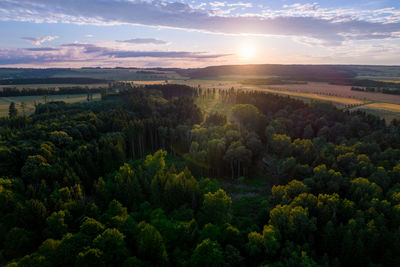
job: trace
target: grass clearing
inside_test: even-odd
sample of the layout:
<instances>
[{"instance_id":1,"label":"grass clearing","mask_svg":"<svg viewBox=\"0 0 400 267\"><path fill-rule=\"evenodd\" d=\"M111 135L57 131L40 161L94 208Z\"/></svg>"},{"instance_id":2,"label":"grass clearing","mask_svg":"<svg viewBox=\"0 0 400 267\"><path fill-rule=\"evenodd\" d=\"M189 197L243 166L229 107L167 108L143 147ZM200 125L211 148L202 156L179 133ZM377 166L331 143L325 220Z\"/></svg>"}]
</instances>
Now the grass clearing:
<instances>
[{"instance_id":1,"label":"grass clearing","mask_svg":"<svg viewBox=\"0 0 400 267\"><path fill-rule=\"evenodd\" d=\"M387 103L372 103L370 104L369 104L357 107L356 108L350 110L360 110L369 114L385 119L387 126L392 120L396 119L400 119L400 112L397 112L393 110L398 110L400 107L395 107L387 106ZM393 111L383 109L388 108L392 110Z\"/></svg>"},{"instance_id":2,"label":"grass clearing","mask_svg":"<svg viewBox=\"0 0 400 267\"><path fill-rule=\"evenodd\" d=\"M312 93L308 93L293 91L280 90L265 88L250 88L252 89L259 90L271 93L282 95L286 95L300 98L313 99L322 101L326 101L333 102L337 104L346 105L358 105L363 104L366 102L365 101L357 99L340 97L324 95Z\"/></svg>"},{"instance_id":3,"label":"grass clearing","mask_svg":"<svg viewBox=\"0 0 400 267\"><path fill-rule=\"evenodd\" d=\"M364 108L380 109L383 110L394 112L400 112L400 105L387 103L372 103L364 106Z\"/></svg>"},{"instance_id":4,"label":"grass clearing","mask_svg":"<svg viewBox=\"0 0 400 267\"><path fill-rule=\"evenodd\" d=\"M212 98L214 97L208 97L206 98L201 97L197 98L195 103L200 107L206 118L210 113L217 112L218 112L226 114L227 118L229 119L231 114L231 110L233 105L234 104L230 103L219 101L218 97Z\"/></svg>"},{"instance_id":5,"label":"grass clearing","mask_svg":"<svg viewBox=\"0 0 400 267\"><path fill-rule=\"evenodd\" d=\"M21 103L25 103L25 113L30 114L34 112L35 108L35 104L44 103L45 101L43 96L19 96L17 97L0 97L0 117L8 116L8 111L10 103L13 102L15 103L19 113L22 114L23 112ZM87 94L78 94L74 95L49 95L47 98L47 102L56 101L63 101L67 103L86 102L87 100ZM101 99L101 94L93 94L93 101L97 101Z\"/></svg>"},{"instance_id":6,"label":"grass clearing","mask_svg":"<svg viewBox=\"0 0 400 267\"><path fill-rule=\"evenodd\" d=\"M174 71L169 71L165 70L161 71L154 70L136 69L70 69L72 70L67 70L57 73L52 77L83 77L98 78L110 80L123 81L142 81L163 80L180 79L183 77Z\"/></svg>"},{"instance_id":7,"label":"grass clearing","mask_svg":"<svg viewBox=\"0 0 400 267\"><path fill-rule=\"evenodd\" d=\"M9 88L24 89L24 88L33 90L38 89L58 88L71 87L91 88L109 87L108 86L108 84L23 84L19 85L0 85L0 89L2 90L4 88Z\"/></svg>"}]
</instances>

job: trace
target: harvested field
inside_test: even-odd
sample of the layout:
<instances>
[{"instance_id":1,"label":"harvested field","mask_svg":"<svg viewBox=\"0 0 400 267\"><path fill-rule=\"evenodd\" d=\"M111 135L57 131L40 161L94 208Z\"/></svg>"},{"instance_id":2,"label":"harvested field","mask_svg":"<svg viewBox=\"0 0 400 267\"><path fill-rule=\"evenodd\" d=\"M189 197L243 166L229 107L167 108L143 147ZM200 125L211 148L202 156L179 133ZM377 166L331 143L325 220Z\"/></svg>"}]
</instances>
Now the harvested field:
<instances>
[{"instance_id":1,"label":"harvested field","mask_svg":"<svg viewBox=\"0 0 400 267\"><path fill-rule=\"evenodd\" d=\"M385 103L373 103L363 106L363 108L365 108L380 109L395 112L400 112L400 105Z\"/></svg>"},{"instance_id":2,"label":"harvested field","mask_svg":"<svg viewBox=\"0 0 400 267\"><path fill-rule=\"evenodd\" d=\"M24 84L22 85L0 85L0 90L2 90L4 88L11 88L24 89L22 88L31 89L35 89L42 88L44 89L51 88L76 87L80 87L84 88L88 87L89 88L93 88L108 87L108 84Z\"/></svg>"},{"instance_id":3,"label":"harvested field","mask_svg":"<svg viewBox=\"0 0 400 267\"><path fill-rule=\"evenodd\" d=\"M16 104L16 107L21 114L23 113L21 103L25 103L25 114L29 114L33 112L35 108L35 103L44 103L44 99L43 96L20 96L16 97L0 97L0 117L8 116L8 111L10 103L13 102ZM47 97L47 102L54 101L63 101L67 103L83 102L87 101L87 94L78 94L74 95L51 95ZM93 100L100 100L100 94L93 94Z\"/></svg>"},{"instance_id":4,"label":"harvested field","mask_svg":"<svg viewBox=\"0 0 400 267\"><path fill-rule=\"evenodd\" d=\"M292 91L272 89L267 88L253 87L255 88L251 87L248 89L261 90L267 92L272 93L291 96L300 98L313 99L324 101L328 101L333 102L337 104L348 105L360 105L365 103L365 101L358 99L341 97L325 95L313 93L306 93L298 91Z\"/></svg>"},{"instance_id":5,"label":"harvested field","mask_svg":"<svg viewBox=\"0 0 400 267\"><path fill-rule=\"evenodd\" d=\"M126 83L130 83L134 85L152 85L165 84L167 83L163 80L154 80L152 81L125 81Z\"/></svg>"},{"instance_id":6,"label":"harvested field","mask_svg":"<svg viewBox=\"0 0 400 267\"><path fill-rule=\"evenodd\" d=\"M351 86L334 85L326 83L309 82L309 83L304 85L302 84L277 85L271 86L262 86L263 88L284 90L306 93L314 93L337 97L346 98L356 98L362 100L369 100L389 103L396 104L400 104L400 95L391 95L379 93L374 93L355 91L351 90Z\"/></svg>"}]
</instances>

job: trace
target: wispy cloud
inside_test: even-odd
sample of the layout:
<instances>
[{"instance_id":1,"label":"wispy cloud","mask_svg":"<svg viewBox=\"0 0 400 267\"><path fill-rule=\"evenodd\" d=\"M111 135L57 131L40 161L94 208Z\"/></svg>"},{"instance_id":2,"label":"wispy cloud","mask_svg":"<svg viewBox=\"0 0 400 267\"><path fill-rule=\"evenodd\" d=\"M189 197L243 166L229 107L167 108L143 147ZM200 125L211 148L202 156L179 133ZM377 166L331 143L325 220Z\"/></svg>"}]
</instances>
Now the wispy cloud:
<instances>
[{"instance_id":1,"label":"wispy cloud","mask_svg":"<svg viewBox=\"0 0 400 267\"><path fill-rule=\"evenodd\" d=\"M117 64L125 65L131 63L135 60L141 58L171 60L176 59L182 61L192 61L213 60L230 56L227 54L211 54L203 52L183 51L146 51L126 50L116 49L95 44L77 43L71 43L53 47L44 47L5 49L0 49L0 65L9 65L32 64L38 65L45 64L77 62L84 62L86 63L95 62L102 65L106 62L113 61ZM156 65L160 63L152 62ZM117 59L122 61L115 61Z\"/></svg>"},{"instance_id":2,"label":"wispy cloud","mask_svg":"<svg viewBox=\"0 0 400 267\"><path fill-rule=\"evenodd\" d=\"M25 48L25 50L32 51L37 51L35 52L39 51L43 52L44 51L58 51L59 49L60 48L48 47L37 47L35 48Z\"/></svg>"},{"instance_id":3,"label":"wispy cloud","mask_svg":"<svg viewBox=\"0 0 400 267\"><path fill-rule=\"evenodd\" d=\"M117 24L126 23L160 27L169 27L229 34L251 34L297 36L321 40L325 45L339 45L348 40L398 39L400 30L400 10L392 8L369 10L322 8L317 4L301 4L287 5L278 10L274 10L266 8L255 14L232 15L228 12L223 11L216 12L212 8L207 10L204 6L200 7L194 7L182 2L170 2L163 0L156 1L138 0L111 0L107 1L89 0L72 1L54 0L2 0L0 4L0 20L15 20L41 22L51 22L105 24ZM219 8L223 6L226 8L235 7L225 2L213 2L214 7ZM248 6L252 4L239 2L235 6ZM30 40L39 44L39 40Z\"/></svg>"},{"instance_id":4,"label":"wispy cloud","mask_svg":"<svg viewBox=\"0 0 400 267\"><path fill-rule=\"evenodd\" d=\"M117 58L128 58L143 57L166 58L182 58L199 59L203 59L218 58L228 56L231 54L209 54L202 52L196 52L174 51L121 51L115 50L117 51L107 51L102 54L105 55Z\"/></svg>"},{"instance_id":5,"label":"wispy cloud","mask_svg":"<svg viewBox=\"0 0 400 267\"><path fill-rule=\"evenodd\" d=\"M123 40L116 41L118 42L134 44L146 44L163 45L168 44L168 42L161 40L153 38L133 38L135 39Z\"/></svg>"},{"instance_id":6,"label":"wispy cloud","mask_svg":"<svg viewBox=\"0 0 400 267\"><path fill-rule=\"evenodd\" d=\"M22 37L22 39L23 39L31 43L31 44L39 46L40 45L45 42L48 42L53 40L59 37L57 36L47 36L43 37Z\"/></svg>"},{"instance_id":7,"label":"wispy cloud","mask_svg":"<svg viewBox=\"0 0 400 267\"><path fill-rule=\"evenodd\" d=\"M121 50L108 47L99 46L95 44L71 43L73 44L63 44L62 47L77 47L82 49L83 53L90 54L95 53L101 56L107 56L115 58L132 58L143 57L166 58L188 58L197 59L216 58L228 56L231 54L210 54L203 52L174 51L145 51L125 50Z\"/></svg>"}]
</instances>

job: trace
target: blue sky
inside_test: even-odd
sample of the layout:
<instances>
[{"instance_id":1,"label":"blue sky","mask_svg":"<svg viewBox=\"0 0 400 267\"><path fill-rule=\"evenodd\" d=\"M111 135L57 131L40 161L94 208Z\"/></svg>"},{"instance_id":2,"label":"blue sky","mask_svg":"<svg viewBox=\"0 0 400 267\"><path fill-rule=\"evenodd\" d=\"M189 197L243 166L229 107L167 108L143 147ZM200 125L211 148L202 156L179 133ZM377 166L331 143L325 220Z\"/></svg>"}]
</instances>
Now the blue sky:
<instances>
[{"instance_id":1,"label":"blue sky","mask_svg":"<svg viewBox=\"0 0 400 267\"><path fill-rule=\"evenodd\" d=\"M259 63L306 64L375 64L398 65L400 61L400 1L394 0L367 1L353 0L320 1L316 2L283 0L235 1L222 1L106 0L0 0L0 67L72 67L95 66L107 67L124 66L149 67L157 66L166 67L199 67L211 65Z\"/></svg>"}]
</instances>

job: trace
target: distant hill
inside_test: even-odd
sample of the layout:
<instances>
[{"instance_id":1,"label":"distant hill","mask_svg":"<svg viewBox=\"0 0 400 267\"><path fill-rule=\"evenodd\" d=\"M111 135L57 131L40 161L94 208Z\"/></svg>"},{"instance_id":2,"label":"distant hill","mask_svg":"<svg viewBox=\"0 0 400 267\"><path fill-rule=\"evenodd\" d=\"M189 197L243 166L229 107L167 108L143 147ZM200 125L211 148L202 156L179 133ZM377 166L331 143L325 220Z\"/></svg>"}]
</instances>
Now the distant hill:
<instances>
[{"instance_id":1,"label":"distant hill","mask_svg":"<svg viewBox=\"0 0 400 267\"><path fill-rule=\"evenodd\" d=\"M195 69L186 71L186 73L189 77L198 79L201 78L208 78L231 75L254 75L277 76L284 77L287 79L295 80L318 81L337 81L335 82L343 81L343 82L356 77L358 73L349 66L323 65L284 65L265 64L261 65L237 65L215 66L205 67L207 68Z\"/></svg>"},{"instance_id":2,"label":"distant hill","mask_svg":"<svg viewBox=\"0 0 400 267\"><path fill-rule=\"evenodd\" d=\"M400 81L400 66L379 66L357 65L293 65L271 64L251 64L249 65L232 65L212 66L201 68L184 69L180 68L124 68L120 67L114 68L52 68L46 69L0 68L0 81L15 79L21 79L62 78L74 79L79 78L88 78L102 80L111 80L118 81L137 80L141 81L156 80L164 80L185 79L189 78L196 79L214 79L223 76L267 76L277 76L284 80L326 82L338 84L355 85L361 85L356 83L360 80L391 81Z\"/></svg>"}]
</instances>

